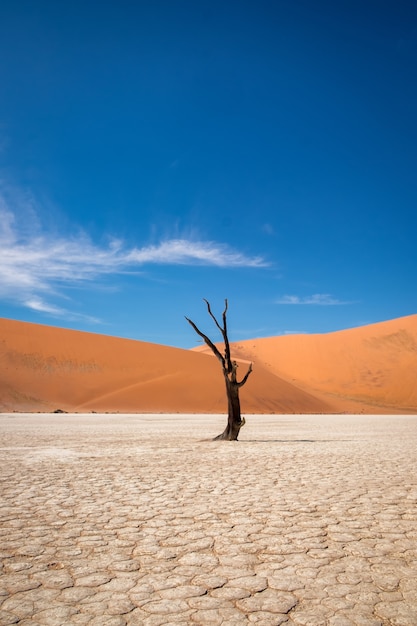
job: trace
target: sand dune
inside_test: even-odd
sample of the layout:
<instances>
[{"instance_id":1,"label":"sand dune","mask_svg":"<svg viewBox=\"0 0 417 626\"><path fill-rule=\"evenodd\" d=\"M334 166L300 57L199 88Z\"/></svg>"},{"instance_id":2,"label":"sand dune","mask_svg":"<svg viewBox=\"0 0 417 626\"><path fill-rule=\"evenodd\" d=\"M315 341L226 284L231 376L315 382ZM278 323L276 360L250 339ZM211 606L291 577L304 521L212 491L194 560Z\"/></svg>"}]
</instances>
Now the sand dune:
<instances>
[{"instance_id":1,"label":"sand dune","mask_svg":"<svg viewBox=\"0 0 417 626\"><path fill-rule=\"evenodd\" d=\"M322 335L297 335L274 337L241 342L234 345L234 353L238 356L262 363L270 372L319 397L331 397L335 404L352 400L400 410L417 411L417 387L416 383L417 361L417 314L389 321Z\"/></svg>"},{"instance_id":2,"label":"sand dune","mask_svg":"<svg viewBox=\"0 0 417 626\"><path fill-rule=\"evenodd\" d=\"M218 413L226 411L224 385L218 361L203 350L188 351L154 344L4 319L0 319L0 411L52 411L58 409L69 411L174 412ZM248 360L254 361L254 372L241 392L242 410L248 413L284 413L381 412L385 408L390 411L404 412L417 410L417 391L414 381L417 362L417 315L392 321L326 335L308 335L276 337L240 342L232 345L234 357L241 362L243 375Z\"/></svg>"},{"instance_id":3,"label":"sand dune","mask_svg":"<svg viewBox=\"0 0 417 626\"><path fill-rule=\"evenodd\" d=\"M0 410L49 411L59 409L70 411L173 412L197 412L216 413L225 411L226 406L223 380L218 362L211 356L159 345L2 319L0 323ZM306 412L328 412L331 408L326 403L280 379L260 365L257 373L242 391L242 406L248 412L295 412L301 409Z\"/></svg>"}]
</instances>

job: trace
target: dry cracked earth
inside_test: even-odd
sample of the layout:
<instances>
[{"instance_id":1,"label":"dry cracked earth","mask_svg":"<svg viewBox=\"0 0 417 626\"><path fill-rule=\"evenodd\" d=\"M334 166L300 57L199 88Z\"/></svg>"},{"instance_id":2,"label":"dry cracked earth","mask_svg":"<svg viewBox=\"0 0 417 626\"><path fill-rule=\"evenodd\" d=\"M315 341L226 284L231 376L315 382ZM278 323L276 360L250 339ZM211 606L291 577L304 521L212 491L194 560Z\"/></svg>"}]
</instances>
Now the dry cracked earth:
<instances>
[{"instance_id":1,"label":"dry cracked earth","mask_svg":"<svg viewBox=\"0 0 417 626\"><path fill-rule=\"evenodd\" d=\"M249 416L238 443L204 441L224 429L224 416L111 415L28 415L4 414L0 416L1 537L0 624L27 626L87 625L92 626L247 625L417 626L417 416Z\"/></svg>"}]
</instances>

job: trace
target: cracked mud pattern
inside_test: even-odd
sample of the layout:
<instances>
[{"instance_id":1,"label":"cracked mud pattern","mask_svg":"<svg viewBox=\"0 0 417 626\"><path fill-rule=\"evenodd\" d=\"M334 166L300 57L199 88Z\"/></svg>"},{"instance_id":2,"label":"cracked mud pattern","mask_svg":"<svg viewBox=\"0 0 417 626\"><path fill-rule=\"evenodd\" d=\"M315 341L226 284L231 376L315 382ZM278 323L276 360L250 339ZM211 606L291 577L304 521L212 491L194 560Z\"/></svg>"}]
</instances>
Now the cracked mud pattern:
<instances>
[{"instance_id":1,"label":"cracked mud pattern","mask_svg":"<svg viewBox=\"0 0 417 626\"><path fill-rule=\"evenodd\" d=\"M0 415L0 554L0 624L27 626L87 625L92 626L247 625L415 626L417 622L417 416L249 416L238 443L202 441L224 429L224 416L67 415Z\"/></svg>"}]
</instances>

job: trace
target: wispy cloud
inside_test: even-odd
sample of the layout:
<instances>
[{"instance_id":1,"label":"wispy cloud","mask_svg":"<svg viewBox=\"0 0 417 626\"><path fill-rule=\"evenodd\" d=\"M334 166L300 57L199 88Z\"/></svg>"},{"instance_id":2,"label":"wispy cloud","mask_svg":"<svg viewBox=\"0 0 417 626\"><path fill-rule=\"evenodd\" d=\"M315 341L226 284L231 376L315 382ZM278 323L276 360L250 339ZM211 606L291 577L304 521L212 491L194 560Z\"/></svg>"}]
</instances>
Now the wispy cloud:
<instances>
[{"instance_id":1,"label":"wispy cloud","mask_svg":"<svg viewBox=\"0 0 417 626\"><path fill-rule=\"evenodd\" d=\"M188 239L167 239L156 244L128 248L122 241L114 239L104 246L96 244L85 234L68 237L43 232L39 227L35 229L33 234L24 226L19 224L13 212L8 208L4 199L0 195L0 297L9 301L16 302L30 309L55 315L66 315L69 311L51 303L51 299L58 296L63 297L62 287L72 285L110 275L118 275L138 270L147 265L205 265L223 268L263 267L268 264L260 257L250 257L221 243L210 241L195 241Z\"/></svg>"},{"instance_id":2,"label":"wispy cloud","mask_svg":"<svg viewBox=\"0 0 417 626\"><path fill-rule=\"evenodd\" d=\"M65 314L64 309L48 304L38 297L31 297L26 300L25 299L23 303L26 307L36 311L49 313L55 315L61 315Z\"/></svg>"},{"instance_id":3,"label":"wispy cloud","mask_svg":"<svg viewBox=\"0 0 417 626\"><path fill-rule=\"evenodd\" d=\"M349 302L339 300L335 298L329 294L314 294L310 296L301 297L296 295L285 295L275 301L276 304L287 305L318 305L325 306L340 305L349 304Z\"/></svg>"},{"instance_id":4,"label":"wispy cloud","mask_svg":"<svg viewBox=\"0 0 417 626\"><path fill-rule=\"evenodd\" d=\"M249 257L232 249L227 245L209 241L193 241L185 239L170 239L162 242L158 244L141 248L135 248L130 251L125 253L125 262L129 264L135 264L142 265L146 264L189 265L197 263L204 265L211 265L219 267L264 267L268 264L260 257Z\"/></svg>"}]
</instances>

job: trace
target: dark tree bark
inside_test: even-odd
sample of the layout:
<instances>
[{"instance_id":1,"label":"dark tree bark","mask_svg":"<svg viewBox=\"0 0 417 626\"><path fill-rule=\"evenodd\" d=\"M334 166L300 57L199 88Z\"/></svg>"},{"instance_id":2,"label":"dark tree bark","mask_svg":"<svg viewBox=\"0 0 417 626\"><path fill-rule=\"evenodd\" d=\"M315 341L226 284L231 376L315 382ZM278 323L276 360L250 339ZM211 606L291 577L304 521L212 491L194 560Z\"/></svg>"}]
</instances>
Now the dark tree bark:
<instances>
[{"instance_id":1,"label":"dark tree bark","mask_svg":"<svg viewBox=\"0 0 417 626\"><path fill-rule=\"evenodd\" d=\"M225 308L222 315L222 326L218 321L212 312L209 302L205 300L209 314L222 335L224 344L224 354L221 353L213 342L197 327L193 321L186 317L186 319L196 332L205 342L220 362L225 382L228 405L228 420L225 430L214 439L219 440L237 441L240 429L245 423L245 418L241 417L239 390L246 382L252 370L252 363L250 364L247 372L240 382L237 379L237 369L238 365L236 361L232 361L230 351L227 328L227 315L228 303L226 298L225 303Z\"/></svg>"}]
</instances>

